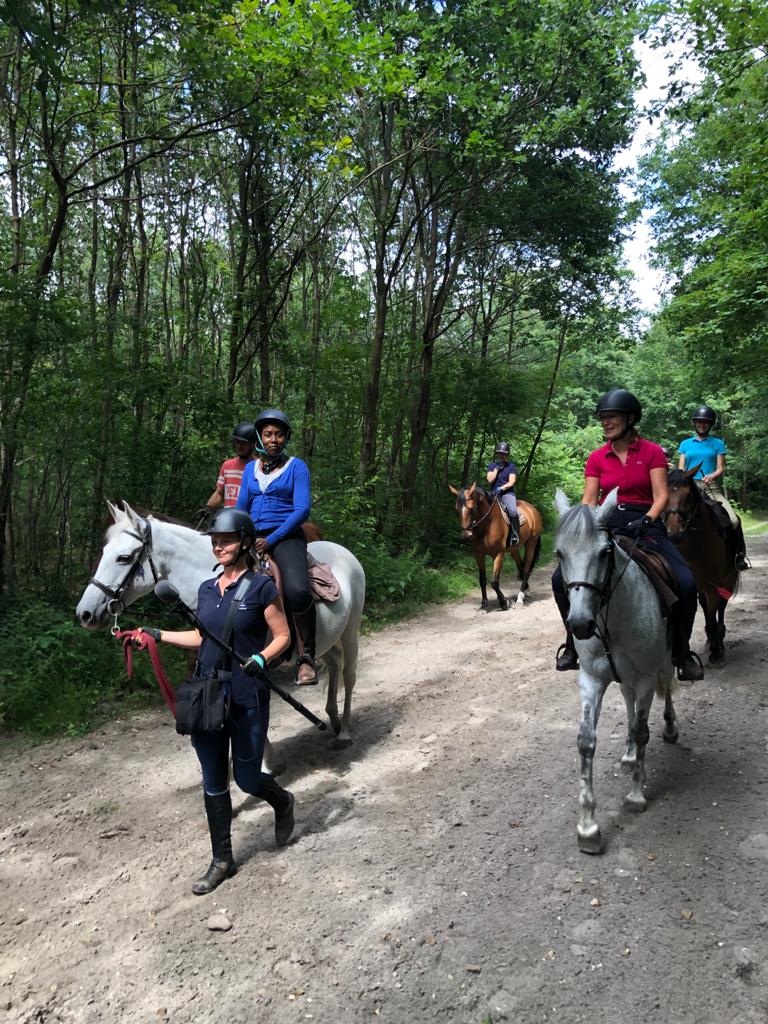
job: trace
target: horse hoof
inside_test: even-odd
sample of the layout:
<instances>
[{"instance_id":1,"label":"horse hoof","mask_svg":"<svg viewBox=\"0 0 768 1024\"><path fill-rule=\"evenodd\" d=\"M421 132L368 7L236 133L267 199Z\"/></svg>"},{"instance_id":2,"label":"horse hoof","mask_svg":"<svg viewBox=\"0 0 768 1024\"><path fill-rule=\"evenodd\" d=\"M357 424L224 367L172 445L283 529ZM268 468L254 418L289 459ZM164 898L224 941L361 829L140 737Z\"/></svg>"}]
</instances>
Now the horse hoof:
<instances>
[{"instance_id":1,"label":"horse hoof","mask_svg":"<svg viewBox=\"0 0 768 1024\"><path fill-rule=\"evenodd\" d=\"M708 666L715 668L720 668L724 666L724 654L713 655L715 654L710 654L708 661Z\"/></svg>"},{"instance_id":2,"label":"horse hoof","mask_svg":"<svg viewBox=\"0 0 768 1024\"><path fill-rule=\"evenodd\" d=\"M592 855L597 855L602 853L602 837L599 829L595 829L595 831L585 835L578 833L578 845L580 852Z\"/></svg>"},{"instance_id":3,"label":"horse hoof","mask_svg":"<svg viewBox=\"0 0 768 1024\"><path fill-rule=\"evenodd\" d=\"M332 740L331 747L335 750L340 750L348 748L352 745L352 741L351 737L345 736L338 736Z\"/></svg>"},{"instance_id":4,"label":"horse hoof","mask_svg":"<svg viewBox=\"0 0 768 1024\"><path fill-rule=\"evenodd\" d=\"M509 606L509 601L499 602L500 611L501 610L503 611L508 610Z\"/></svg>"},{"instance_id":5,"label":"horse hoof","mask_svg":"<svg viewBox=\"0 0 768 1024\"><path fill-rule=\"evenodd\" d=\"M662 737L665 743L673 744L678 741L679 734L676 729L673 731L667 732L665 729L662 733Z\"/></svg>"},{"instance_id":6,"label":"horse hoof","mask_svg":"<svg viewBox=\"0 0 768 1024\"><path fill-rule=\"evenodd\" d=\"M647 800L643 797L639 798L630 794L625 798L624 803L625 809L633 813L644 813L647 809Z\"/></svg>"}]
</instances>

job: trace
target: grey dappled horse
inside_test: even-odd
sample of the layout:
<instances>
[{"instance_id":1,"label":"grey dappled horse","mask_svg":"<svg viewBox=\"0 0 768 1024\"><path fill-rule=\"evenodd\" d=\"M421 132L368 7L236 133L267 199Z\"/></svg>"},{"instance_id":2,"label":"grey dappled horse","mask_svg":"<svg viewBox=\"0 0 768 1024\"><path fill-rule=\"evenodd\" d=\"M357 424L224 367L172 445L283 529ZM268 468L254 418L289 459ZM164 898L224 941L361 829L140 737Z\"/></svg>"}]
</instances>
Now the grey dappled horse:
<instances>
[{"instance_id":1,"label":"grey dappled horse","mask_svg":"<svg viewBox=\"0 0 768 1024\"><path fill-rule=\"evenodd\" d=\"M106 541L98 567L77 605L76 613L81 624L88 628L101 628L113 614L111 607L120 610L152 591L157 579L166 579L176 587L183 602L195 609L199 585L215 573L210 538L182 524L162 520L151 515L142 517L124 501L124 511L108 503L114 522L107 531ZM335 746L351 744L351 702L356 678L359 632L365 596L365 576L361 564L348 549L331 542L317 541L309 544L308 549L318 561L329 564L342 590L339 599L333 603L319 602L317 609L316 649L328 670L327 714L336 735ZM343 676L345 695L343 713L339 718L337 695L340 671ZM265 771L269 771L271 753L268 742L265 754Z\"/></svg>"},{"instance_id":2,"label":"grey dappled horse","mask_svg":"<svg viewBox=\"0 0 768 1024\"><path fill-rule=\"evenodd\" d=\"M581 757L578 835L579 850L586 853L600 853L603 839L594 817L593 766L597 728L604 694L613 679L619 683L626 706L628 721L628 744L622 761L633 766L632 787L624 803L629 810L645 811L647 804L643 791L645 780L645 751L649 736L648 719L655 692L665 698L663 739L675 743L678 735L672 697L673 669L665 621L652 583L641 569L613 542L606 525L618 501L616 488L597 509L581 504L571 508L565 494L558 489L555 503L561 517L556 543L556 552L568 591L570 606L568 624L573 634L580 664L579 678L582 712L577 746Z\"/></svg>"}]
</instances>

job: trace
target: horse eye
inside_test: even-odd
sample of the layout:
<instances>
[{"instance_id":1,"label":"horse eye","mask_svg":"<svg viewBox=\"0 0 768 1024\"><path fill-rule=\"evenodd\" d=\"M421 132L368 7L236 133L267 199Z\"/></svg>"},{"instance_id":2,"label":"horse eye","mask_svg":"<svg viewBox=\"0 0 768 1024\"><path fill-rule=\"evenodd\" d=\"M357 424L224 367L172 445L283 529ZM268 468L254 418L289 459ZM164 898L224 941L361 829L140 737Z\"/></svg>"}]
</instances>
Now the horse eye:
<instances>
[{"instance_id":1,"label":"horse eye","mask_svg":"<svg viewBox=\"0 0 768 1024\"><path fill-rule=\"evenodd\" d=\"M116 562L120 564L127 564L133 561L133 556L129 554L124 554L126 555L121 555L116 557Z\"/></svg>"},{"instance_id":2,"label":"horse eye","mask_svg":"<svg viewBox=\"0 0 768 1024\"><path fill-rule=\"evenodd\" d=\"M600 550L598 557L601 558L605 558L609 553L611 549L610 545L607 545Z\"/></svg>"},{"instance_id":3,"label":"horse eye","mask_svg":"<svg viewBox=\"0 0 768 1024\"><path fill-rule=\"evenodd\" d=\"M561 552L557 549L554 549L554 554L558 561L560 560L561 556Z\"/></svg>"}]
</instances>

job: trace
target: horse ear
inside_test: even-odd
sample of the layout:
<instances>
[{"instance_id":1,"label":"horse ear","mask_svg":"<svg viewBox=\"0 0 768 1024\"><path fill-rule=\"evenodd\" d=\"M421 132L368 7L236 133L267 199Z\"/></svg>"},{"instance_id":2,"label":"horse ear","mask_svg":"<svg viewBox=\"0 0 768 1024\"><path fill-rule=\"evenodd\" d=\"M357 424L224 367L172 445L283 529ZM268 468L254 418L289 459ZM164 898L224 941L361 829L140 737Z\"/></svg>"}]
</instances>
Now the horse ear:
<instances>
[{"instance_id":1,"label":"horse ear","mask_svg":"<svg viewBox=\"0 0 768 1024\"><path fill-rule=\"evenodd\" d=\"M618 486L613 489L611 490L601 505L596 508L598 525L604 524L618 505Z\"/></svg>"},{"instance_id":2,"label":"horse ear","mask_svg":"<svg viewBox=\"0 0 768 1024\"><path fill-rule=\"evenodd\" d=\"M571 506L568 498L562 489L558 487L556 490L555 499L555 507L560 517L564 516Z\"/></svg>"},{"instance_id":3,"label":"horse ear","mask_svg":"<svg viewBox=\"0 0 768 1024\"><path fill-rule=\"evenodd\" d=\"M142 524L143 521L139 515L132 508L126 500L123 500L123 506L126 514L129 521L135 528L139 528Z\"/></svg>"},{"instance_id":4,"label":"horse ear","mask_svg":"<svg viewBox=\"0 0 768 1024\"><path fill-rule=\"evenodd\" d=\"M449 490L454 496L458 496L459 494L459 490L455 488L451 485L449 484L448 486Z\"/></svg>"},{"instance_id":5,"label":"horse ear","mask_svg":"<svg viewBox=\"0 0 768 1024\"><path fill-rule=\"evenodd\" d=\"M116 506L110 501L106 499L108 510L114 521L116 523L125 517L125 513Z\"/></svg>"},{"instance_id":6,"label":"horse ear","mask_svg":"<svg viewBox=\"0 0 768 1024\"><path fill-rule=\"evenodd\" d=\"M476 488L476 481L472 483L471 487L468 488L466 492L467 497L470 497L474 492Z\"/></svg>"},{"instance_id":7,"label":"horse ear","mask_svg":"<svg viewBox=\"0 0 768 1024\"><path fill-rule=\"evenodd\" d=\"M702 463L700 463L693 467L689 470L685 471L685 476L690 479L696 476L701 467Z\"/></svg>"}]
</instances>

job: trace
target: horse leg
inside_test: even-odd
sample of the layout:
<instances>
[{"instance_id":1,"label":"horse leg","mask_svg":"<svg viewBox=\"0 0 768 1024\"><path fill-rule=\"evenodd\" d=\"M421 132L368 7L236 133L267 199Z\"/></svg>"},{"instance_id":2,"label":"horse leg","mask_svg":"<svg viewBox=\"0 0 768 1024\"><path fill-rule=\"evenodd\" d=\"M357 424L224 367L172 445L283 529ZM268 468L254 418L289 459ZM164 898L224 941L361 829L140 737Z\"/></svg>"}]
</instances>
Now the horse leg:
<instances>
[{"instance_id":1,"label":"horse leg","mask_svg":"<svg viewBox=\"0 0 768 1024\"><path fill-rule=\"evenodd\" d=\"M509 550L515 562L517 570L517 576L521 583L516 600L516 605L523 605L525 598L524 592L526 588L525 579L524 561L521 559L519 547L514 547Z\"/></svg>"},{"instance_id":2,"label":"horse leg","mask_svg":"<svg viewBox=\"0 0 768 1024\"><path fill-rule=\"evenodd\" d=\"M500 578L504 560L505 552L503 548L501 552L493 558L493 575L491 583L497 597L500 609L505 610L509 607L508 602L500 587Z\"/></svg>"},{"instance_id":3,"label":"horse leg","mask_svg":"<svg viewBox=\"0 0 768 1024\"><path fill-rule=\"evenodd\" d=\"M625 800L625 805L630 811L641 812L647 810L647 803L643 790L646 779L645 764L645 752L649 737L648 716L653 697L653 689L651 689L649 696L638 702L637 710L631 729L631 734L636 746L637 753L632 776L632 787Z\"/></svg>"},{"instance_id":4,"label":"horse leg","mask_svg":"<svg viewBox=\"0 0 768 1024\"><path fill-rule=\"evenodd\" d=\"M328 672L328 686L326 704L326 713L336 737L340 736L341 728L341 721L338 710L338 685L342 656L341 646L337 643L323 653L323 660Z\"/></svg>"},{"instance_id":5,"label":"horse leg","mask_svg":"<svg viewBox=\"0 0 768 1024\"><path fill-rule=\"evenodd\" d=\"M672 699L672 690L671 681L667 685L665 695L664 720L664 728L662 732L662 737L665 742L670 743L676 743L679 735L676 720L676 714Z\"/></svg>"},{"instance_id":6,"label":"horse leg","mask_svg":"<svg viewBox=\"0 0 768 1024\"><path fill-rule=\"evenodd\" d=\"M719 608L721 599L718 593L710 589L703 593L701 602L705 615L705 629L709 651L709 664L716 665L724 660L724 647L720 633Z\"/></svg>"},{"instance_id":7,"label":"horse leg","mask_svg":"<svg viewBox=\"0 0 768 1024\"><path fill-rule=\"evenodd\" d=\"M475 558L478 566L479 578L479 583L482 597L480 610L487 610L488 606L487 589L487 576L485 566L485 555L475 552Z\"/></svg>"},{"instance_id":8,"label":"horse leg","mask_svg":"<svg viewBox=\"0 0 768 1024\"><path fill-rule=\"evenodd\" d=\"M600 713L604 689L598 683L586 676L582 670L580 674L580 685L582 705L582 715L577 743L581 760L580 769L579 820L577 826L577 833L579 850L584 853L595 854L602 852L602 836L593 815L596 804L593 788L593 763L596 746L596 731Z\"/></svg>"},{"instance_id":9,"label":"horse leg","mask_svg":"<svg viewBox=\"0 0 768 1024\"><path fill-rule=\"evenodd\" d=\"M621 759L621 764L634 767L637 757L637 750L635 738L633 733L632 726L636 716L634 694L627 688L622 687L621 690L625 703L627 715L627 743L625 752Z\"/></svg>"},{"instance_id":10,"label":"horse leg","mask_svg":"<svg viewBox=\"0 0 768 1024\"><path fill-rule=\"evenodd\" d=\"M360 624L359 620L348 623L341 640L343 658L344 704L340 731L334 744L335 747L349 746L352 742L351 723L352 699L356 678Z\"/></svg>"}]
</instances>

